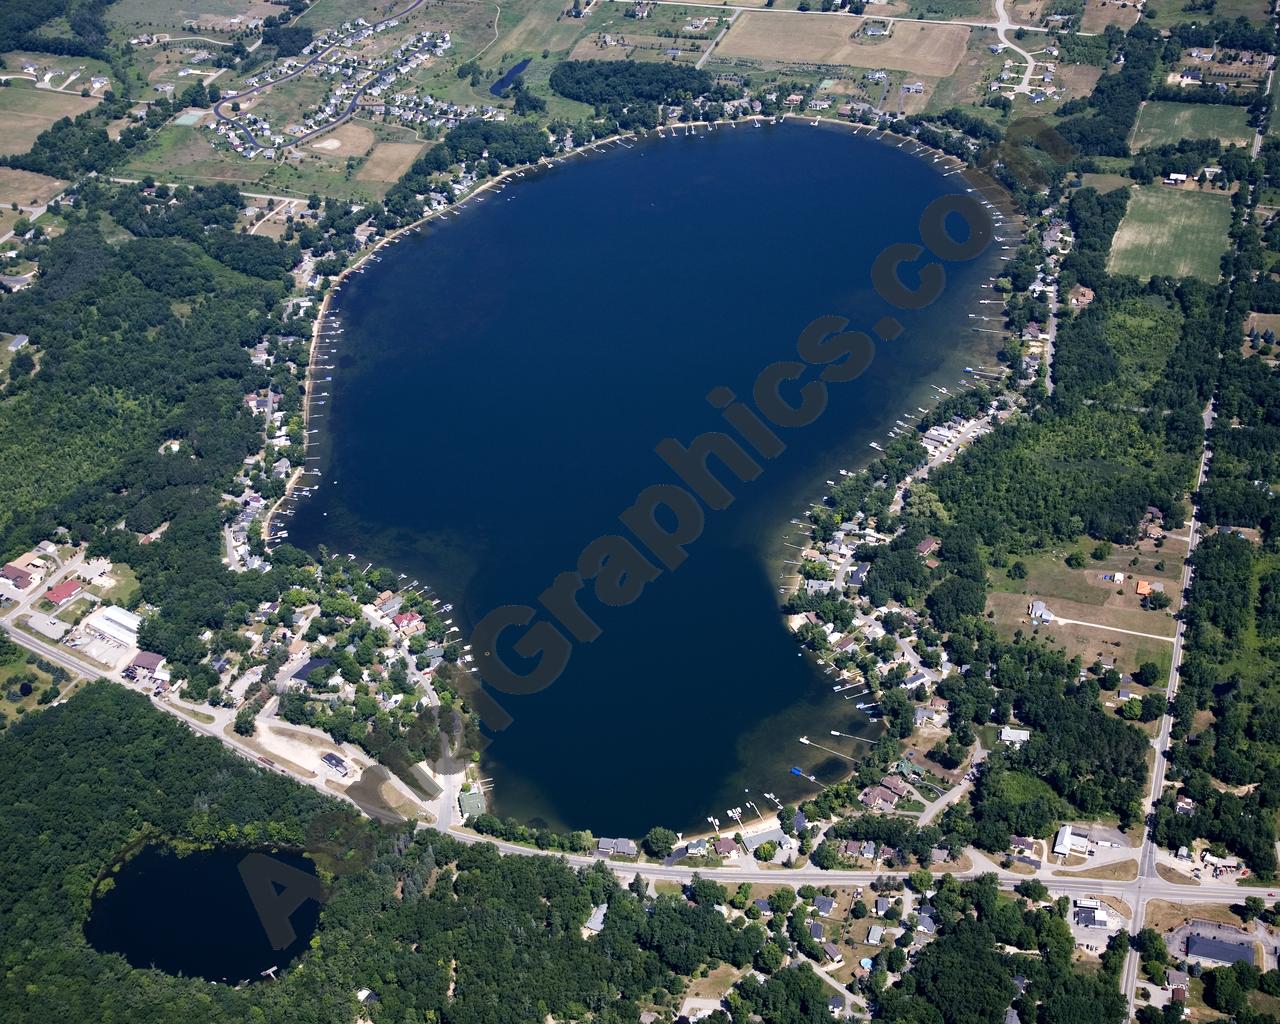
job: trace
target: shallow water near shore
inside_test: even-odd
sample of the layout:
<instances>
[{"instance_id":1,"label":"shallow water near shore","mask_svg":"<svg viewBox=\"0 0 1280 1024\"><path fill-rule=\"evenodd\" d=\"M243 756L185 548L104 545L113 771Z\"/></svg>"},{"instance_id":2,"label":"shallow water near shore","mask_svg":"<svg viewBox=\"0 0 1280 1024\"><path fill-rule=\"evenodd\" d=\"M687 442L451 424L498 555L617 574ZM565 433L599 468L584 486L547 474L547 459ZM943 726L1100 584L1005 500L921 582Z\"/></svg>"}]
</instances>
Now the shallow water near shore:
<instances>
[{"instance_id":1,"label":"shallow water near shore","mask_svg":"<svg viewBox=\"0 0 1280 1024\"><path fill-rule=\"evenodd\" d=\"M344 329L312 453L322 456L323 484L285 523L292 543L357 555L432 584L465 632L492 609L509 604L531 605L597 536L625 532L616 518L650 484L678 482L653 449L665 437L687 444L704 431L728 429L705 396L720 385L749 400L757 374L774 361L796 359L796 337L817 316L835 314L865 330L891 312L907 326L857 381L829 386L829 405L814 425L780 433L787 449L746 484L712 461L736 500L725 511L711 511L683 566L661 575L629 607L605 608L584 591L582 604L603 631L595 642L575 646L568 667L552 685L531 696L495 695L515 720L485 752L493 810L531 822L637 837L655 823L692 831L751 799L767 811L766 790L785 800L813 790L791 767L836 782L865 744L829 736L830 730L874 737L878 732L798 649L779 615L778 573L798 555L791 524L842 469L862 466L898 418L930 404L934 384L954 388L965 364L992 362L993 335L973 332L981 286L998 270L999 242L970 264L950 264L943 298L917 314L894 310L873 294L869 267L887 244L919 241L919 216L932 199L970 187L960 174L944 177L932 160L842 129L791 124L748 126L613 147L525 177L410 236L345 285L333 311ZM798 742L805 734L841 753L829 754Z\"/></svg>"}]
</instances>

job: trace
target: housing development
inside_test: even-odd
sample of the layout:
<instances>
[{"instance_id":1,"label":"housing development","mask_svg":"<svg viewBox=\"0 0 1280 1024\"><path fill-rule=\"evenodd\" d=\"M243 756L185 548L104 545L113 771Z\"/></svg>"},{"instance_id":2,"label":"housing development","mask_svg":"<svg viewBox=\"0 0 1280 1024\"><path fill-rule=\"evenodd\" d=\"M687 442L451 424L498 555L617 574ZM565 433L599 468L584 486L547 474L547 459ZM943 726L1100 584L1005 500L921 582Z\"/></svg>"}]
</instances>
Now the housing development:
<instances>
[{"instance_id":1,"label":"housing development","mask_svg":"<svg viewBox=\"0 0 1280 1024\"><path fill-rule=\"evenodd\" d=\"M1280 1021L1280 349L1280 122L1275 118L1277 11L1264 0L747 0L739 4L635 0L193 0L0 0L0 753L11 774L0 807L0 1020L409 1022L913 1022L1019 1024ZM625 453L536 492L606 435L652 456L664 476L622 481L626 499L604 524L582 510L630 472ZM600 243L552 265L550 295L523 292L566 224L587 220ZM632 603L667 601L680 584L699 613L628 627ZM532 761L568 744L574 769L548 796ZM479 350L505 340L451 380L430 362L442 347ZM830 443L805 433L817 405L851 426ZM760 370L742 331L786 335ZM521 751L505 731L523 715L546 731ZM553 522L596 538L566 561ZM752 203L707 168L727 151ZM359 482L339 440L368 431ZM779 648L806 682L791 694L773 667ZM723 676L694 672L694 648L723 654ZM631 682L618 650L668 677ZM656 406L672 417L667 435L634 428ZM671 387L640 403L618 377ZM429 503L484 524L470 531L422 508ZM571 690L570 653L599 689ZM622 342L637 323L661 358ZM606 298L617 278L635 288L628 308ZM533 395L548 363L565 391ZM512 601L481 608L496 577ZM789 472L785 503L760 496ZM781 296L820 316L795 323ZM446 265L467 277L437 293Z\"/></svg>"}]
</instances>

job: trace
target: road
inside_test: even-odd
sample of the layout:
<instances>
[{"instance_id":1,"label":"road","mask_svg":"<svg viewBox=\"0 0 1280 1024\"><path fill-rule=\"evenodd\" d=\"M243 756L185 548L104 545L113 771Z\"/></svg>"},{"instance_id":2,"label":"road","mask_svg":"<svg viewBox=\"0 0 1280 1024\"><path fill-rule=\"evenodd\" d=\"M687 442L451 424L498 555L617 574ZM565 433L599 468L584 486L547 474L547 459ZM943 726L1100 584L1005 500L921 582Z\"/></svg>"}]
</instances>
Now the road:
<instances>
[{"instance_id":1,"label":"road","mask_svg":"<svg viewBox=\"0 0 1280 1024\"><path fill-rule=\"evenodd\" d=\"M1172 884L1161 879L1157 870L1157 848L1148 829L1140 851L1138 879L1129 884L1129 894L1126 898L1133 910L1132 931L1141 928L1147 903L1153 898L1170 899L1162 893ZM1167 764L1167 754L1171 740L1172 715L1161 716L1159 729L1154 742L1155 758L1149 787L1144 799L1144 817L1149 817L1163 790ZM1185 627L1183 620L1179 617L1176 622L1170 671L1166 683L1166 698L1171 703L1177 694L1179 671L1183 660ZM1140 957L1132 950L1127 957L1122 977L1122 989L1128 1001L1130 1016L1134 1014ZM1191 555L1200 539L1200 525L1193 510L1188 533L1188 550L1180 582L1181 592L1185 595L1190 586L1192 577ZM1212 401L1203 413L1205 434L1194 490L1198 492L1203 484L1211 454L1208 445L1208 433L1214 418ZM1184 885L1173 885L1184 893L1199 893L1214 886L1202 884L1197 890Z\"/></svg>"},{"instance_id":2,"label":"road","mask_svg":"<svg viewBox=\"0 0 1280 1024\"><path fill-rule=\"evenodd\" d=\"M1005 8L1005 0L995 0L995 5L998 21L990 26L994 28L1001 43L1018 55L1025 61L1026 65L1021 83L1013 88L1014 93L1028 94L1032 91L1030 84L1032 74L1035 64L1035 60L1029 52L1023 50L1008 38L1009 29L1029 28L1017 25L1008 17Z\"/></svg>"},{"instance_id":3,"label":"road","mask_svg":"<svg viewBox=\"0 0 1280 1024\"><path fill-rule=\"evenodd\" d=\"M1092 628L1163 641L1164 642L1175 642L1175 638L1167 636L1131 630L1123 628L1080 620L1074 620L1060 617L1055 615L1052 620L1052 624L1071 625L1079 625Z\"/></svg>"},{"instance_id":4,"label":"road","mask_svg":"<svg viewBox=\"0 0 1280 1024\"><path fill-rule=\"evenodd\" d=\"M324 62L326 57L361 30L354 30L323 49L296 69L272 81L232 96L225 97L213 105L213 112L217 120L228 124L248 142L256 148L269 148L270 144L261 142L235 118L223 113L223 108L232 103L238 104L246 98L266 92L278 85L297 77L313 67ZM322 127L280 144L285 148L298 145L341 124L355 112L366 89L372 84L372 80L357 91L350 104L336 119ZM378 21L373 27L384 24L388 21L404 17L427 1L414 0L408 6Z\"/></svg>"},{"instance_id":5,"label":"road","mask_svg":"<svg viewBox=\"0 0 1280 1024\"><path fill-rule=\"evenodd\" d=\"M873 17L878 21L893 23L956 25L973 28L1015 30L1021 28L1028 32L1049 33L1049 28L1014 23L1004 14L1001 3L997 3L998 21L976 21L952 19L902 18L879 14L869 10L861 16L835 11L812 10L808 11L709 2L704 0L649 0L656 5L686 8L706 8L721 12L727 11L763 14L774 16L796 16L838 18ZM611 0L620 3L632 4L635 0ZM1097 33L1078 32L1082 36L1089 36Z\"/></svg>"}]
</instances>

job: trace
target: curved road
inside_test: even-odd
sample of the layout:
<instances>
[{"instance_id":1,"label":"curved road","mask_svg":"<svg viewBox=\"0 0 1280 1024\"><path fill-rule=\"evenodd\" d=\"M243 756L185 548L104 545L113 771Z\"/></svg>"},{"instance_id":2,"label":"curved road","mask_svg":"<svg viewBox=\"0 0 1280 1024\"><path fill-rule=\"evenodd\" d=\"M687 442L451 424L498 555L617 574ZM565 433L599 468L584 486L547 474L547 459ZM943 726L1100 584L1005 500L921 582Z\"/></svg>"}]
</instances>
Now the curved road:
<instances>
[{"instance_id":1,"label":"curved road","mask_svg":"<svg viewBox=\"0 0 1280 1024\"><path fill-rule=\"evenodd\" d=\"M213 105L213 113L218 120L229 125L252 145L259 148L268 148L235 118L223 113L222 108L229 103L237 103L246 97L263 94L277 85L295 78L324 60L333 50L345 44L360 30L356 30L330 44L304 64L293 71L272 81L235 95L221 99ZM286 148L298 145L324 132L331 130L351 116L368 86L364 86L358 91L355 97L342 114L328 125L282 144ZM408 6L375 23L370 27L376 28L411 12L424 4L427 0L414 0Z\"/></svg>"}]
</instances>

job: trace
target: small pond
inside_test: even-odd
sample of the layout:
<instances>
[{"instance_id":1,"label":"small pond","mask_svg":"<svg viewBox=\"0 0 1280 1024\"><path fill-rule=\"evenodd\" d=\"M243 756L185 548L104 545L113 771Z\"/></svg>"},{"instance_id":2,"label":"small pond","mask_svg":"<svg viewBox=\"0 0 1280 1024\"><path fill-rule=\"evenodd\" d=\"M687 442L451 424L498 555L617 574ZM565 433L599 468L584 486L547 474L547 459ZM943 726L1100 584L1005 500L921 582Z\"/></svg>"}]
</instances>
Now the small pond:
<instances>
[{"instance_id":1,"label":"small pond","mask_svg":"<svg viewBox=\"0 0 1280 1024\"><path fill-rule=\"evenodd\" d=\"M231 984L256 980L272 968L283 968L305 950L318 924L320 885L313 863L295 852L221 847L180 856L164 845L149 845L120 866L107 890L96 898L84 930L88 942L100 951L119 953L133 966Z\"/></svg>"}]
</instances>

